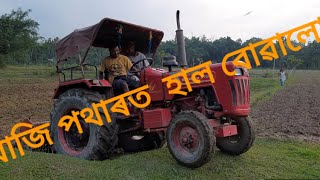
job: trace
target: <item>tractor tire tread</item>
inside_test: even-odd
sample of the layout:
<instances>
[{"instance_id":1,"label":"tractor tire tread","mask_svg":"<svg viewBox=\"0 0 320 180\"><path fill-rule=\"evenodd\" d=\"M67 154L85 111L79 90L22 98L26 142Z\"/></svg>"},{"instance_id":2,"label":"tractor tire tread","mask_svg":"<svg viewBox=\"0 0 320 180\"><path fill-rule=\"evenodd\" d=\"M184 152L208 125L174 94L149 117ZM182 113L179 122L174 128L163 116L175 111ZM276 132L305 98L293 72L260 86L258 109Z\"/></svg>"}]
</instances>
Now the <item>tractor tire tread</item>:
<instances>
[{"instance_id":1,"label":"tractor tire tread","mask_svg":"<svg viewBox=\"0 0 320 180\"><path fill-rule=\"evenodd\" d=\"M183 111L177 114L175 118L173 119L178 119L178 118L186 116L190 119L190 115L199 120L203 127L205 132L203 132L204 138L209 140L205 141L209 144L204 144L205 148L205 150L202 154L200 159L195 162L191 163L186 163L182 161L175 156L173 151L171 148L169 136L167 133L167 145L170 152L173 156L176 161L181 164L190 168L197 168L203 165L209 161L210 161L212 154L214 154L215 137L213 131L212 127L207 124L208 120L204 115L199 112L190 110L187 111ZM172 128L170 126L173 126L178 122L173 120L170 124L168 128Z\"/></svg>"},{"instance_id":2,"label":"tractor tire tread","mask_svg":"<svg viewBox=\"0 0 320 180\"><path fill-rule=\"evenodd\" d=\"M217 146L220 150L223 153L231 155L239 155L244 153L248 151L252 146L255 140L255 132L253 124L249 117L236 117L242 124L243 122L244 127L248 134L244 137L246 138L241 139L241 142L235 148L232 144L231 147L226 139L222 138L217 138Z\"/></svg>"}]
</instances>

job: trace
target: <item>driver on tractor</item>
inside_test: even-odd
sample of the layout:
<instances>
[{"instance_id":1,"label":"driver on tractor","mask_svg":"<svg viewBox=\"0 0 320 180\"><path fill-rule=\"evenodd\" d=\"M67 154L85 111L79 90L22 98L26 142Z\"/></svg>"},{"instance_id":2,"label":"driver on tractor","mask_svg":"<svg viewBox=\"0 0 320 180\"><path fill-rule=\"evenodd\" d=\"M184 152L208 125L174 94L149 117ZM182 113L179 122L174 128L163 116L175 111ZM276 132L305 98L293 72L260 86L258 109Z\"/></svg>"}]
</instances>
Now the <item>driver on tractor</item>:
<instances>
[{"instance_id":1,"label":"driver on tractor","mask_svg":"<svg viewBox=\"0 0 320 180\"><path fill-rule=\"evenodd\" d=\"M115 91L115 92L119 92L124 93L129 91L129 89L134 89L138 87L139 87L140 83L139 81L134 80L129 77L127 73L129 70L138 71L132 64L128 57L120 54L120 52L119 48L117 44L112 44L109 48L110 56L109 56L103 60L101 64L100 75L100 80L104 77L111 83ZM103 72L104 73L106 74L103 76Z\"/></svg>"},{"instance_id":2,"label":"driver on tractor","mask_svg":"<svg viewBox=\"0 0 320 180\"><path fill-rule=\"evenodd\" d=\"M139 70L140 70L144 67L146 67L150 65L145 55L142 53L138 51L136 51L135 44L133 41L129 41L127 45L126 54L131 61L133 63L137 63L135 62L141 61L134 66ZM144 60L142 61L140 60Z\"/></svg>"},{"instance_id":3,"label":"driver on tractor","mask_svg":"<svg viewBox=\"0 0 320 180\"><path fill-rule=\"evenodd\" d=\"M124 51L124 55L125 55L130 59L133 64L134 67L140 71L144 68L150 65L146 57L143 53L136 51L135 44L133 41L129 41L126 46L126 49ZM132 79L139 81L139 78L137 76L130 72L128 72L128 76Z\"/></svg>"}]
</instances>

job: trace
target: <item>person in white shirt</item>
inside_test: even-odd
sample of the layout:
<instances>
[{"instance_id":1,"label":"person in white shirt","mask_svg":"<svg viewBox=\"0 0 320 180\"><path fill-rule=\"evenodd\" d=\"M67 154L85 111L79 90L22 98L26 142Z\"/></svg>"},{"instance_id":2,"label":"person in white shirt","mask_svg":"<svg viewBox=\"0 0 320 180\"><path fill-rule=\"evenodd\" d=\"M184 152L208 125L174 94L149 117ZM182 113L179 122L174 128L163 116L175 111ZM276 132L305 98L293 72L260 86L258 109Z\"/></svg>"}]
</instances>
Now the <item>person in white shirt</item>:
<instances>
[{"instance_id":1,"label":"person in white shirt","mask_svg":"<svg viewBox=\"0 0 320 180\"><path fill-rule=\"evenodd\" d=\"M135 47L135 43L131 41L129 42L128 42L127 46L127 50L126 54L129 59L130 59L133 64L136 62L138 62L140 60L145 59L144 61L142 61L136 65L134 66L139 70L140 70L145 67L149 66L149 63L147 59L146 61L146 57L144 54L138 51L136 51Z\"/></svg>"},{"instance_id":2,"label":"person in white shirt","mask_svg":"<svg viewBox=\"0 0 320 180\"><path fill-rule=\"evenodd\" d=\"M279 73L280 79L280 85L283 86L284 86L284 85L286 78L286 73L284 68L281 68Z\"/></svg>"}]
</instances>

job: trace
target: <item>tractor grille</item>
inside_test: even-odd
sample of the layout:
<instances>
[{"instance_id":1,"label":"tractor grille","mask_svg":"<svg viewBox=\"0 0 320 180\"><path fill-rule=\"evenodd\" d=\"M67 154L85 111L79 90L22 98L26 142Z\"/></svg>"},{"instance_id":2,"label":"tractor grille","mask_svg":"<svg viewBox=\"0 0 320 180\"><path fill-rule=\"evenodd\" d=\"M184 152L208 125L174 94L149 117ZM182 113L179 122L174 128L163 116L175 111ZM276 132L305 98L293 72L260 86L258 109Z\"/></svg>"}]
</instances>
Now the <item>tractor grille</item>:
<instances>
[{"instance_id":1,"label":"tractor grille","mask_svg":"<svg viewBox=\"0 0 320 180\"><path fill-rule=\"evenodd\" d=\"M247 79L235 79L233 80L229 80L229 83L232 95L232 104L235 105L240 105L249 104L250 102L250 97L249 84L249 80Z\"/></svg>"},{"instance_id":2,"label":"tractor grille","mask_svg":"<svg viewBox=\"0 0 320 180\"><path fill-rule=\"evenodd\" d=\"M237 101L236 95L236 91L232 80L229 80L229 84L231 89L232 97L232 104L235 105L236 105Z\"/></svg>"}]
</instances>

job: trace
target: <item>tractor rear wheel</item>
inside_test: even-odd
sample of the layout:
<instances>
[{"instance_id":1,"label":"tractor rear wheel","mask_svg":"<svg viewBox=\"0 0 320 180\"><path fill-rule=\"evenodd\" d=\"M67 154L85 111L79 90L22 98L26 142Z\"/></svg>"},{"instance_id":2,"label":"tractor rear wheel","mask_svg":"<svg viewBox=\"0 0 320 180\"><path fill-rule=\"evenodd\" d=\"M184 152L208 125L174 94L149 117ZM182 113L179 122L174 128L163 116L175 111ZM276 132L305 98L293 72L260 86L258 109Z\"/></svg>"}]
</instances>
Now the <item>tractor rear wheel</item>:
<instances>
[{"instance_id":1,"label":"tractor rear wheel","mask_svg":"<svg viewBox=\"0 0 320 180\"><path fill-rule=\"evenodd\" d=\"M196 168L201 166L208 162L214 152L215 136L213 135L213 131L209 124L208 125L207 119L204 115L198 112L194 111L183 111L176 115L174 119L171 121L169 126L167 130L167 141L168 147L170 152L177 161L179 163L187 167Z\"/></svg>"},{"instance_id":2,"label":"tractor rear wheel","mask_svg":"<svg viewBox=\"0 0 320 180\"><path fill-rule=\"evenodd\" d=\"M59 127L58 123L61 117L65 115L71 115L71 111L80 111L84 108L88 107L91 108L91 104L98 102L101 100L106 99L106 96L96 92L83 89L72 89L63 93L55 103L51 115L51 135L54 142L54 148L57 153L64 154L90 160L102 160L110 157L110 156L118 142L118 128L116 123L115 114L111 112L109 112L112 122L107 124L104 114L100 112L101 118L103 119L104 125L100 126L92 123L86 123L79 115L78 117L84 133L80 135L74 123L73 124L68 132L64 131L64 127ZM112 91L108 89L107 95L112 97Z\"/></svg>"},{"instance_id":3,"label":"tractor rear wheel","mask_svg":"<svg viewBox=\"0 0 320 180\"><path fill-rule=\"evenodd\" d=\"M221 151L221 152L232 155L239 155L249 150L253 144L253 143L255 139L255 132L251 121L249 117L234 117L236 118L231 118L231 124L233 125L237 125L237 129L238 133L237 135L221 138L221 137L217 138L217 146Z\"/></svg>"}]
</instances>

